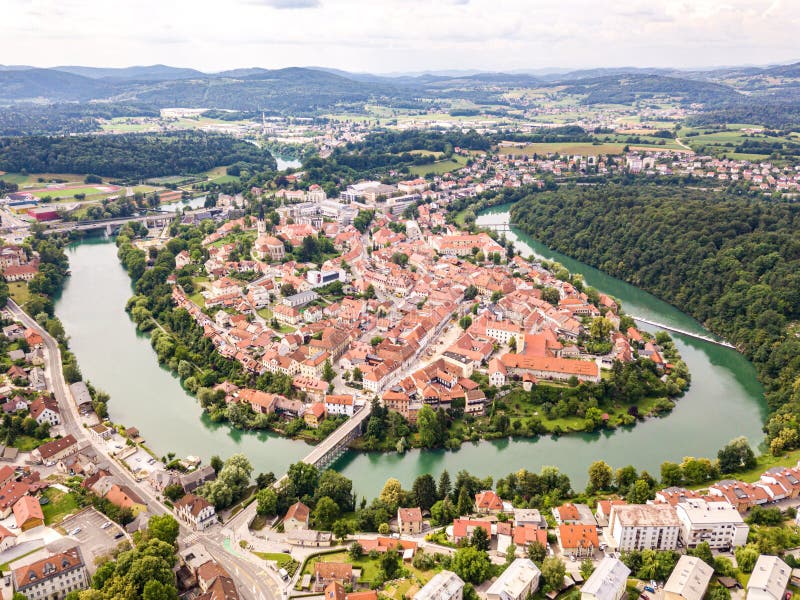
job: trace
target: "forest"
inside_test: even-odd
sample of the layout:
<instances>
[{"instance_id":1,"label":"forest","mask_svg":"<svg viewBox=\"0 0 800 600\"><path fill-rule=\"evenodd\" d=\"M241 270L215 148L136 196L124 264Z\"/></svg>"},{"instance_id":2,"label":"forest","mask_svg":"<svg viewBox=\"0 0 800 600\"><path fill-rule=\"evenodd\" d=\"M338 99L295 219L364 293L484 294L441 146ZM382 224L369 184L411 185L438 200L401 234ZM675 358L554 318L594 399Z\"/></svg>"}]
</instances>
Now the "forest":
<instances>
[{"instance_id":1,"label":"forest","mask_svg":"<svg viewBox=\"0 0 800 600\"><path fill-rule=\"evenodd\" d=\"M703 322L708 328L736 345L755 365L764 387L771 414L765 427L773 454L800 446L800 422L797 416L800 405L800 339L796 336L800 305L800 206L754 198L740 198L728 193L714 193L671 185L612 185L593 187L563 187L558 190L530 195L512 208L512 220L520 228L554 248L657 295Z\"/></svg>"},{"instance_id":2,"label":"forest","mask_svg":"<svg viewBox=\"0 0 800 600\"><path fill-rule=\"evenodd\" d=\"M61 137L31 136L0 139L0 170L11 172L44 173L91 173L105 177L120 179L140 179L171 175L200 173L218 166L240 163L242 167L252 171L274 171L276 167L275 159L268 151L229 136L183 131L155 135L149 134L129 134L109 136L79 136Z\"/></svg>"}]
</instances>

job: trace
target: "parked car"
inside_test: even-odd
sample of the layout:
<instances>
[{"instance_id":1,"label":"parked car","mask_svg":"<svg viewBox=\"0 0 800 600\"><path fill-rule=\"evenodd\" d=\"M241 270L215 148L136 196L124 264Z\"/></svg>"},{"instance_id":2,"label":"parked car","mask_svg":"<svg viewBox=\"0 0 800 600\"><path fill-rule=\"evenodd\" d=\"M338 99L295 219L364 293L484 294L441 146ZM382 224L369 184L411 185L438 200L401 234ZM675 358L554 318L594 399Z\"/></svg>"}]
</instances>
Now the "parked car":
<instances>
[{"instance_id":1,"label":"parked car","mask_svg":"<svg viewBox=\"0 0 800 600\"><path fill-rule=\"evenodd\" d=\"M655 589L651 586L646 586L645 585L644 590L651 593L655 593Z\"/></svg>"},{"instance_id":2,"label":"parked car","mask_svg":"<svg viewBox=\"0 0 800 600\"><path fill-rule=\"evenodd\" d=\"M114 539L118 539L124 536L124 533L122 532L118 532L114 537Z\"/></svg>"},{"instance_id":3,"label":"parked car","mask_svg":"<svg viewBox=\"0 0 800 600\"><path fill-rule=\"evenodd\" d=\"M74 535L73 536L78 534L83 530L79 527L77 527L70 532L70 535Z\"/></svg>"},{"instance_id":4,"label":"parked car","mask_svg":"<svg viewBox=\"0 0 800 600\"><path fill-rule=\"evenodd\" d=\"M101 525L101 529L106 529L112 525L111 521L107 521Z\"/></svg>"}]
</instances>

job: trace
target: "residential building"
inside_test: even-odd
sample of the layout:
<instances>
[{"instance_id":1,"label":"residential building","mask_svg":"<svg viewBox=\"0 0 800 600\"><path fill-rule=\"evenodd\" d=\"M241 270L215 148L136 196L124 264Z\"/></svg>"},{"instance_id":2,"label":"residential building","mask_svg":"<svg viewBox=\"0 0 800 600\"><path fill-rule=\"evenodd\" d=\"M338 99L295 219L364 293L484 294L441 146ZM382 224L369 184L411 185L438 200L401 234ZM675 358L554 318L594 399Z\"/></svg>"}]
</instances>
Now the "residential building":
<instances>
[{"instance_id":1,"label":"residential building","mask_svg":"<svg viewBox=\"0 0 800 600\"><path fill-rule=\"evenodd\" d=\"M677 504L676 509L678 517L681 522L681 541L689 548L693 548L702 542L708 542L711 549L728 549L746 544L749 530L749 526L745 524L741 515L733 506L726 502L710 502L700 499L688 499Z\"/></svg>"},{"instance_id":2,"label":"residential building","mask_svg":"<svg viewBox=\"0 0 800 600\"><path fill-rule=\"evenodd\" d=\"M13 512L16 524L20 531L26 531L30 529L44 525L44 516L39 500L31 496L23 496L13 505Z\"/></svg>"},{"instance_id":3,"label":"residential building","mask_svg":"<svg viewBox=\"0 0 800 600\"><path fill-rule=\"evenodd\" d=\"M599 546L599 539L596 525L570 524L563 524L558 527L557 532L557 537L563 552L573 554L579 557L585 557L592 556Z\"/></svg>"},{"instance_id":4,"label":"residential building","mask_svg":"<svg viewBox=\"0 0 800 600\"><path fill-rule=\"evenodd\" d=\"M747 583L747 600L782 600L791 576L791 570L785 562L776 556L760 555Z\"/></svg>"},{"instance_id":5,"label":"residential building","mask_svg":"<svg viewBox=\"0 0 800 600\"><path fill-rule=\"evenodd\" d=\"M697 557L682 555L664 586L664 600L702 600L715 569Z\"/></svg>"},{"instance_id":6,"label":"residential building","mask_svg":"<svg viewBox=\"0 0 800 600\"><path fill-rule=\"evenodd\" d=\"M590 507L585 504L580 504L566 503L551 510L553 514L557 524L573 524L596 525L596 521Z\"/></svg>"},{"instance_id":7,"label":"residential building","mask_svg":"<svg viewBox=\"0 0 800 600\"><path fill-rule=\"evenodd\" d=\"M175 510L178 518L191 525L196 530L203 530L217 522L215 508L208 501L201 497L191 494L186 494L184 497L174 503Z\"/></svg>"},{"instance_id":8,"label":"residential building","mask_svg":"<svg viewBox=\"0 0 800 600\"><path fill-rule=\"evenodd\" d=\"M32 418L36 420L38 424L48 423L52 426L60 424L60 415L57 402L54 399L41 396L30 404L29 411Z\"/></svg>"},{"instance_id":9,"label":"residential building","mask_svg":"<svg viewBox=\"0 0 800 600\"><path fill-rule=\"evenodd\" d=\"M283 521L285 531L304 530L309 528L310 514L310 508L301 502L297 502L288 509Z\"/></svg>"},{"instance_id":10,"label":"residential building","mask_svg":"<svg viewBox=\"0 0 800 600\"><path fill-rule=\"evenodd\" d=\"M3 552L16 545L17 539L17 535L4 527L0 524L0 552Z\"/></svg>"},{"instance_id":11,"label":"residential building","mask_svg":"<svg viewBox=\"0 0 800 600\"><path fill-rule=\"evenodd\" d=\"M77 439L71 434L44 444L32 451L31 456L36 461L46 463L55 462L78 451Z\"/></svg>"},{"instance_id":12,"label":"residential building","mask_svg":"<svg viewBox=\"0 0 800 600\"><path fill-rule=\"evenodd\" d=\"M315 574L314 590L319 591L324 590L330 583L337 582L343 585L353 585L355 581L352 565L348 563L326 562L316 562L314 569Z\"/></svg>"},{"instance_id":13,"label":"residential building","mask_svg":"<svg viewBox=\"0 0 800 600\"><path fill-rule=\"evenodd\" d=\"M538 589L541 572L537 566L528 558L516 558L488 589L486 593L487 600L525 600Z\"/></svg>"},{"instance_id":14,"label":"residential building","mask_svg":"<svg viewBox=\"0 0 800 600\"><path fill-rule=\"evenodd\" d=\"M419 534L422 530L423 520L420 508L417 507L413 508L398 508L397 518L398 522L398 529L401 534Z\"/></svg>"},{"instance_id":15,"label":"residential building","mask_svg":"<svg viewBox=\"0 0 800 600\"><path fill-rule=\"evenodd\" d=\"M325 398L324 405L326 413L330 415L344 415L350 417L354 415L354 399L352 395L344 394L342 395L326 395Z\"/></svg>"},{"instance_id":16,"label":"residential building","mask_svg":"<svg viewBox=\"0 0 800 600\"><path fill-rule=\"evenodd\" d=\"M181 474L178 481L186 493L192 493L205 482L210 481L216 478L216 473L211 465L206 465L187 473Z\"/></svg>"},{"instance_id":17,"label":"residential building","mask_svg":"<svg viewBox=\"0 0 800 600\"><path fill-rule=\"evenodd\" d=\"M650 549L657 550L673 550L677 548L681 529L681 524L675 508L668 504L637 504L612 506L609 527L615 548L622 551Z\"/></svg>"},{"instance_id":18,"label":"residential building","mask_svg":"<svg viewBox=\"0 0 800 600\"><path fill-rule=\"evenodd\" d=\"M435 575L413 596L413 600L463 600L464 581L454 573L444 569Z\"/></svg>"},{"instance_id":19,"label":"residential building","mask_svg":"<svg viewBox=\"0 0 800 600\"><path fill-rule=\"evenodd\" d=\"M585 582L581 590L581 600L620 600L626 591L627 579L631 572L629 568L618 559L606 556L597 566L590 577Z\"/></svg>"},{"instance_id":20,"label":"residential building","mask_svg":"<svg viewBox=\"0 0 800 600\"><path fill-rule=\"evenodd\" d=\"M503 511L504 507L502 499L493 490L487 490L476 493L475 500L476 511L480 513L489 513L496 514Z\"/></svg>"},{"instance_id":21,"label":"residential building","mask_svg":"<svg viewBox=\"0 0 800 600\"><path fill-rule=\"evenodd\" d=\"M136 516L145 511L147 507L144 501L134 492L128 486L124 485L113 484L105 495L106 499L119 508L126 508L131 510L134 516Z\"/></svg>"},{"instance_id":22,"label":"residential building","mask_svg":"<svg viewBox=\"0 0 800 600\"><path fill-rule=\"evenodd\" d=\"M315 402L308 407L303 414L304 421L308 426L316 429L324 419L326 414L324 403L319 402Z\"/></svg>"},{"instance_id":23,"label":"residential building","mask_svg":"<svg viewBox=\"0 0 800 600\"><path fill-rule=\"evenodd\" d=\"M15 569L12 574L14 591L23 594L30 599L43 600L61 600L70 592L86 589L89 585L89 581L85 564L81 552L77 546L66 551Z\"/></svg>"}]
</instances>

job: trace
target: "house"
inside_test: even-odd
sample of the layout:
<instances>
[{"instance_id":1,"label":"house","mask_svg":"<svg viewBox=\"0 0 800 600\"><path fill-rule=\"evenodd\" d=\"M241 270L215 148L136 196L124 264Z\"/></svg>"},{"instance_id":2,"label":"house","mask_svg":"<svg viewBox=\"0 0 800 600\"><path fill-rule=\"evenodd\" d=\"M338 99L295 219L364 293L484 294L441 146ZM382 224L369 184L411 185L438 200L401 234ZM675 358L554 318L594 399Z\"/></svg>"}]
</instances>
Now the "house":
<instances>
[{"instance_id":1,"label":"house","mask_svg":"<svg viewBox=\"0 0 800 600\"><path fill-rule=\"evenodd\" d=\"M595 517L599 526L607 526L611 515L611 511L614 506L626 504L626 501L617 499L615 500L601 500L597 502L597 507L595 513Z\"/></svg>"},{"instance_id":2,"label":"house","mask_svg":"<svg viewBox=\"0 0 800 600\"><path fill-rule=\"evenodd\" d=\"M4 552L15 545L17 541L17 535L4 527L0 524L0 552Z\"/></svg>"},{"instance_id":3,"label":"house","mask_svg":"<svg viewBox=\"0 0 800 600\"><path fill-rule=\"evenodd\" d=\"M44 525L44 516L38 499L26 495L19 499L13 506L13 512L17 527L22 531L26 531L33 528Z\"/></svg>"},{"instance_id":4,"label":"house","mask_svg":"<svg viewBox=\"0 0 800 600\"><path fill-rule=\"evenodd\" d=\"M35 462L49 463L56 463L55 462L78 451L77 439L71 434L62 438L43 444L31 452L31 456Z\"/></svg>"},{"instance_id":5,"label":"house","mask_svg":"<svg viewBox=\"0 0 800 600\"><path fill-rule=\"evenodd\" d=\"M596 525L570 524L562 524L557 529L557 537L563 552L573 554L579 557L584 557L592 556L599 545L599 539Z\"/></svg>"},{"instance_id":6,"label":"house","mask_svg":"<svg viewBox=\"0 0 800 600\"><path fill-rule=\"evenodd\" d=\"M316 402L310 405L303 414L304 422L310 427L316 429L324 419L326 414L324 403Z\"/></svg>"},{"instance_id":7,"label":"house","mask_svg":"<svg viewBox=\"0 0 800 600\"><path fill-rule=\"evenodd\" d=\"M446 570L442 570L433 577L413 596L413 600L463 600L464 581L453 572Z\"/></svg>"},{"instance_id":8,"label":"house","mask_svg":"<svg viewBox=\"0 0 800 600\"><path fill-rule=\"evenodd\" d=\"M606 556L597 566L593 573L586 581L581 590L581 600L620 600L626 591L627 579L631 572L629 568L618 559Z\"/></svg>"},{"instance_id":9,"label":"house","mask_svg":"<svg viewBox=\"0 0 800 600\"><path fill-rule=\"evenodd\" d=\"M238 600L239 596L234 583L228 572L218 563L213 560L209 560L200 566L196 571L196 577L198 586L203 593L197 597L197 600Z\"/></svg>"},{"instance_id":10,"label":"house","mask_svg":"<svg viewBox=\"0 0 800 600\"><path fill-rule=\"evenodd\" d=\"M119 508L130 509L135 516L147 509L145 502L127 486L123 485L113 484L104 497L107 500Z\"/></svg>"},{"instance_id":11,"label":"house","mask_svg":"<svg viewBox=\"0 0 800 600\"><path fill-rule=\"evenodd\" d=\"M547 523L538 509L524 508L515 508L513 512L514 517L513 521L514 525L518 527L526 525L532 525L541 528L547 528Z\"/></svg>"},{"instance_id":12,"label":"house","mask_svg":"<svg viewBox=\"0 0 800 600\"><path fill-rule=\"evenodd\" d=\"M187 473L181 474L178 481L186 493L192 493L205 482L210 481L216 478L216 473L210 464Z\"/></svg>"},{"instance_id":13,"label":"house","mask_svg":"<svg viewBox=\"0 0 800 600\"><path fill-rule=\"evenodd\" d=\"M43 341L42 337L35 329L31 328L27 328L24 333L24 337L30 348L42 347Z\"/></svg>"},{"instance_id":14,"label":"house","mask_svg":"<svg viewBox=\"0 0 800 600\"><path fill-rule=\"evenodd\" d=\"M404 560L411 560L416 552L418 547L417 542L384 536L379 536L375 539L367 539L365 538L357 540L366 554L374 550L380 553L384 553L392 549L397 550Z\"/></svg>"},{"instance_id":15,"label":"house","mask_svg":"<svg viewBox=\"0 0 800 600\"><path fill-rule=\"evenodd\" d=\"M580 504L566 503L551 510L553 514L557 524L575 524L596 525L596 521L589 506L585 504Z\"/></svg>"},{"instance_id":16,"label":"house","mask_svg":"<svg viewBox=\"0 0 800 600\"><path fill-rule=\"evenodd\" d=\"M355 582L352 565L347 563L329 562L317 562L315 565L315 576L314 590L319 591L324 590L330 583L337 582L343 585L353 585Z\"/></svg>"},{"instance_id":17,"label":"house","mask_svg":"<svg viewBox=\"0 0 800 600\"><path fill-rule=\"evenodd\" d=\"M175 511L178 518L191 525L194 530L203 530L217 522L215 508L208 501L201 497L191 494L186 494L184 497L174 503Z\"/></svg>"},{"instance_id":18,"label":"house","mask_svg":"<svg viewBox=\"0 0 800 600\"><path fill-rule=\"evenodd\" d=\"M91 435L99 441L107 440L111 438L114 432L112 428L102 423L99 423L88 428Z\"/></svg>"},{"instance_id":19,"label":"house","mask_svg":"<svg viewBox=\"0 0 800 600\"><path fill-rule=\"evenodd\" d=\"M675 505L678 517L681 522L681 541L688 548L693 548L702 542L708 542L711 549L728 549L746 544L749 531L749 527L744 521L740 513L730 504L726 502L708 502L702 499L687 499Z\"/></svg>"},{"instance_id":20,"label":"house","mask_svg":"<svg viewBox=\"0 0 800 600\"><path fill-rule=\"evenodd\" d=\"M48 423L52 426L60 424L60 415L57 402L53 399L40 396L30 404L29 411L31 417L36 420L38 424Z\"/></svg>"},{"instance_id":21,"label":"house","mask_svg":"<svg viewBox=\"0 0 800 600\"><path fill-rule=\"evenodd\" d=\"M476 493L475 500L476 511L480 513L487 513L496 514L503 511L504 506L503 502L497 494L491 490L487 490Z\"/></svg>"},{"instance_id":22,"label":"house","mask_svg":"<svg viewBox=\"0 0 800 600\"><path fill-rule=\"evenodd\" d=\"M615 548L621 551L640 550L646 549L657 550L673 550L677 548L681 529L681 524L675 508L668 504L624 504L614 506L611 510L610 523L609 527Z\"/></svg>"},{"instance_id":23,"label":"house","mask_svg":"<svg viewBox=\"0 0 800 600\"><path fill-rule=\"evenodd\" d=\"M486 600L525 600L535 592L538 588L541 572L537 566L528 558L516 558L486 591Z\"/></svg>"},{"instance_id":24,"label":"house","mask_svg":"<svg viewBox=\"0 0 800 600\"><path fill-rule=\"evenodd\" d=\"M752 572L747 585L747 600L782 600L791 576L791 570L785 562L776 556L760 555Z\"/></svg>"},{"instance_id":25,"label":"house","mask_svg":"<svg viewBox=\"0 0 800 600\"><path fill-rule=\"evenodd\" d=\"M310 508L301 502L297 502L289 507L283 521L285 531L304 530L309 528Z\"/></svg>"},{"instance_id":26,"label":"house","mask_svg":"<svg viewBox=\"0 0 800 600\"><path fill-rule=\"evenodd\" d=\"M354 399L352 395L326 395L324 402L326 413L332 415L345 415L349 417L352 417L354 413Z\"/></svg>"},{"instance_id":27,"label":"house","mask_svg":"<svg viewBox=\"0 0 800 600\"><path fill-rule=\"evenodd\" d=\"M453 541L457 544L464 539L470 540L476 528L482 528L487 533L488 537L491 537L492 531L491 521L485 520L456 519L453 521L452 532Z\"/></svg>"},{"instance_id":28,"label":"house","mask_svg":"<svg viewBox=\"0 0 800 600\"><path fill-rule=\"evenodd\" d=\"M398 525L398 529L401 534L419 534L422 530L423 521L420 507L416 507L414 508L398 508L397 517Z\"/></svg>"},{"instance_id":29,"label":"house","mask_svg":"<svg viewBox=\"0 0 800 600\"><path fill-rule=\"evenodd\" d=\"M26 495L30 492L30 485L21 481L13 481L0 488L0 517L5 518L11 514L13 507L19 499Z\"/></svg>"},{"instance_id":30,"label":"house","mask_svg":"<svg viewBox=\"0 0 800 600\"><path fill-rule=\"evenodd\" d=\"M698 557L682 555L664 586L664 600L701 600L704 596L714 571L714 569Z\"/></svg>"},{"instance_id":31,"label":"house","mask_svg":"<svg viewBox=\"0 0 800 600\"><path fill-rule=\"evenodd\" d=\"M14 569L12 576L14 591L33 599L48 600L62 600L70 592L86 589L89 585L87 570L79 547L74 547L65 551Z\"/></svg>"}]
</instances>

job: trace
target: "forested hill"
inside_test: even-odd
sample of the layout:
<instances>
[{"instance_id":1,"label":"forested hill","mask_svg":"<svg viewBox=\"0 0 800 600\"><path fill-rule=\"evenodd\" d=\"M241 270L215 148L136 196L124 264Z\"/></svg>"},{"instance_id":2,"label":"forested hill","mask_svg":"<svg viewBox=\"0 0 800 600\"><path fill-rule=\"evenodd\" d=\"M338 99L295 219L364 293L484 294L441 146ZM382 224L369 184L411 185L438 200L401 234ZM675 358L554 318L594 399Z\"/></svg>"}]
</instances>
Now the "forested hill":
<instances>
[{"instance_id":1,"label":"forested hill","mask_svg":"<svg viewBox=\"0 0 800 600\"><path fill-rule=\"evenodd\" d=\"M657 295L703 322L708 328L740 347L756 366L767 391L767 398L772 414L766 427L774 453L800 446L800 384L800 343L797 321L800 316L800 206L757 199L743 199L675 186L647 184L588 187L563 187L556 191L531 194L512 208L512 221L524 231L554 248Z\"/></svg>"},{"instance_id":2,"label":"forested hill","mask_svg":"<svg viewBox=\"0 0 800 600\"><path fill-rule=\"evenodd\" d=\"M59 137L35 136L0 139L0 170L11 172L96 174L101 176L120 179L141 179L168 175L200 173L218 166L238 165L242 169L253 171L275 171L277 162L269 152L245 141L223 135L186 131L162 134L135 134L96 136L77 136Z\"/></svg>"}]
</instances>

